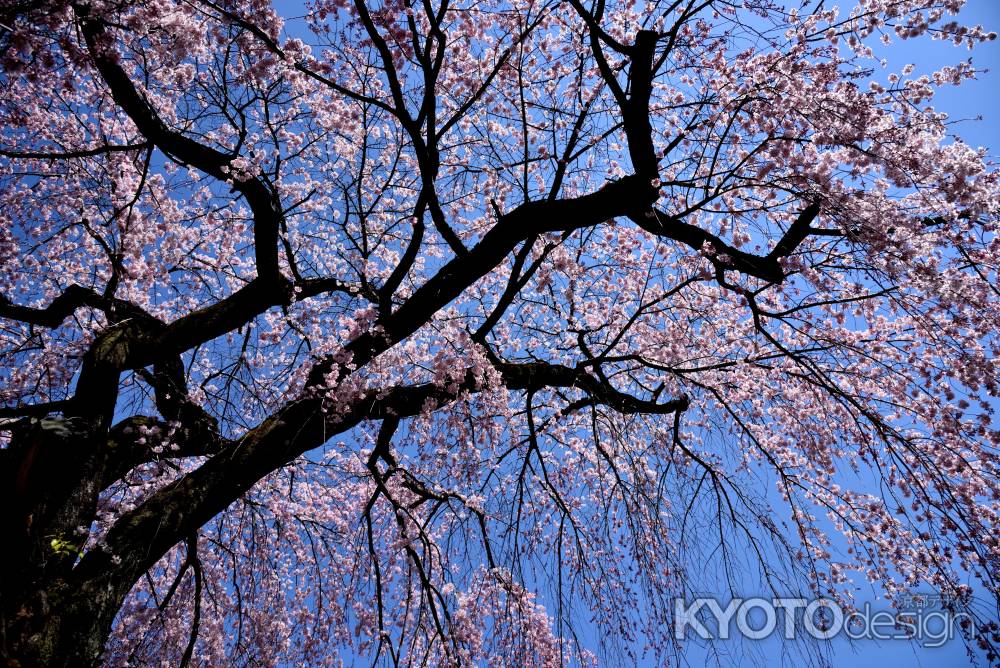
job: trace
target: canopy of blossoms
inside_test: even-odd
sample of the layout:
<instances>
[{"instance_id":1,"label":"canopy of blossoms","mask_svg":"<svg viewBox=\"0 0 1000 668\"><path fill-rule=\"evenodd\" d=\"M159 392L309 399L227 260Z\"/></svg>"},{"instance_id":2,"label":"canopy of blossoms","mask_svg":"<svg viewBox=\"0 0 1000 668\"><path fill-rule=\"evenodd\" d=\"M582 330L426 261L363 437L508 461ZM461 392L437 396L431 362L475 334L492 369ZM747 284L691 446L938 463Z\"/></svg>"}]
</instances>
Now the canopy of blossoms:
<instances>
[{"instance_id":1,"label":"canopy of blossoms","mask_svg":"<svg viewBox=\"0 0 1000 668\"><path fill-rule=\"evenodd\" d=\"M257 0L0 0L0 466L4 544L0 584L3 659L20 666L440 665L553 666L666 662L682 650L670 634L674 597L704 590L824 596L850 608L861 586L895 601L930 588L973 616L965 630L971 647L995 663L1000 642L1000 433L997 426L1000 182L986 151L961 142L949 116L931 106L937 90L977 76L975 63L956 47L955 64L933 72L891 69L879 58L901 40L945 40L969 49L996 35L961 21L962 0L651 0L313 0L301 6Z\"/></svg>"}]
</instances>

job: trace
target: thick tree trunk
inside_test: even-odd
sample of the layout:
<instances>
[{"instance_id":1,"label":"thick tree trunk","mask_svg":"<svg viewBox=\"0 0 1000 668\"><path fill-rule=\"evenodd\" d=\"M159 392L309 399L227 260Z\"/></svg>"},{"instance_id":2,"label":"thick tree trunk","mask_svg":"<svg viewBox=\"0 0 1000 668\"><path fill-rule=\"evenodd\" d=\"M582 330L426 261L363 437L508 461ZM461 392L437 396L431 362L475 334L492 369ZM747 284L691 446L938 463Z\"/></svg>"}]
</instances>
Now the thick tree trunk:
<instances>
[{"instance_id":1,"label":"thick tree trunk","mask_svg":"<svg viewBox=\"0 0 1000 668\"><path fill-rule=\"evenodd\" d=\"M104 455L94 436L102 431L101 425L82 419L44 419L27 421L14 435L0 465L0 494L4 510L0 524L4 542L0 572L0 613L2 617L2 653L7 666L35 667L87 666L96 664L123 595L119 586L74 582L72 568L79 557L93 518L101 485Z\"/></svg>"},{"instance_id":2,"label":"thick tree trunk","mask_svg":"<svg viewBox=\"0 0 1000 668\"><path fill-rule=\"evenodd\" d=\"M11 601L18 609L12 613L4 599L4 657L7 666L23 668L73 668L97 665L116 613L122 600L114 585L99 590L91 586L80 588L71 582L59 581L40 591L33 592L27 600Z\"/></svg>"}]
</instances>

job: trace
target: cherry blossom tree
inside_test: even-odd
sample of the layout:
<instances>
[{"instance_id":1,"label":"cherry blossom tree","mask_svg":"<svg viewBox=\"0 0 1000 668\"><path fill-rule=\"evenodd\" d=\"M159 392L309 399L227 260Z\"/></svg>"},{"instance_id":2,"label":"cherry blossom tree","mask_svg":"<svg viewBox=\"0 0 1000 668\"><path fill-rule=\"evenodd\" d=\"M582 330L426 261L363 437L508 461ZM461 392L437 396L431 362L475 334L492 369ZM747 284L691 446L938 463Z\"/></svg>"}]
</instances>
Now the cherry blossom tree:
<instances>
[{"instance_id":1,"label":"cherry blossom tree","mask_svg":"<svg viewBox=\"0 0 1000 668\"><path fill-rule=\"evenodd\" d=\"M750 577L774 593L807 592L851 605L864 581L893 601L930 587L972 614L966 639L993 662L1000 644L1000 435L994 417L1000 349L1000 181L985 152L955 138L952 119L930 106L936 90L978 75L971 59L932 73L891 70L878 56L901 40L947 40L969 48L996 35L960 21L961 0L800 0L314 0L299 8L253 0L1 0L0 5L0 426L4 548L0 580L3 656L9 666L424 665L556 666L668 660L680 650L670 632L673 599L697 588L740 590Z\"/></svg>"}]
</instances>

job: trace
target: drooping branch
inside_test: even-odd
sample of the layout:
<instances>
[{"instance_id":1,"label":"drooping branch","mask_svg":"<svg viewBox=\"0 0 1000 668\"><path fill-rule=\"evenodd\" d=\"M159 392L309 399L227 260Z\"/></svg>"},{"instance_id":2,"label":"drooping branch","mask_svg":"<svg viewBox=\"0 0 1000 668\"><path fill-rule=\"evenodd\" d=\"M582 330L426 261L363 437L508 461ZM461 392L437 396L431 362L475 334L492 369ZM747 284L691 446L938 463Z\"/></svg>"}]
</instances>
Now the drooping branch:
<instances>
[{"instance_id":1,"label":"drooping branch","mask_svg":"<svg viewBox=\"0 0 1000 668\"><path fill-rule=\"evenodd\" d=\"M387 650L396 664L425 639L428 660L462 636L449 626L455 598L441 592L439 581L462 585L464 566L438 550L440 537L469 536L469 513L441 521L451 503L468 505L484 536L471 558L493 569L510 561L515 575L501 584L512 595L520 557L536 549L521 511L556 538L552 554L558 573L554 618L562 628L575 615L563 608L564 574L609 588L612 603L626 599L632 585L606 577L601 556L614 555L601 541L631 537L642 569L647 560L655 588L674 582L673 548L657 531L676 516L682 545L689 513L718 513L720 547L725 552L724 516L743 529L734 502L749 510L768 534L776 531L764 507L755 512L728 472L729 452L707 437L700 451L682 440L681 414L688 409L687 388L703 394L705 408L689 427L699 431L715 428L718 416L780 475L797 523L800 516L785 470L802 486L802 498L822 496L843 442L859 442L875 463L896 463L867 442L890 441L883 406L958 453L956 469L922 481L940 487L945 509L964 531L975 502L958 500L962 471L986 459L954 438L968 434L977 447L986 427L973 434L973 410L952 415L952 400L942 401L929 384L911 404L904 393L922 382L908 367L934 374L935 351L952 346L961 352L941 359L968 378L988 378L989 360L970 359L989 328L974 328L986 304L978 289L961 280L974 274L988 284L993 266L979 242L926 230L930 242L955 237L942 247L943 270L958 266L949 289L958 299L937 295L962 335L911 334L930 301L910 310L893 287L865 294L851 282L855 273L882 284L876 211L897 221L896 192L838 211L836 184L799 185L815 178L796 158L751 174L776 139L809 156L810 128L798 133L781 116L824 119L852 98L836 85L824 92L820 51L776 53L782 68L771 69L767 58L733 58L741 31L715 29L731 19L723 14L692 22L713 0L670 0L639 24L658 28L623 37L604 0L503 9L501 19L476 27L480 10L427 1L404 12L360 0L326 26L314 15L322 61L299 42L278 37L279 21L252 18L243 6L197 0L162 18L153 8L72 1L37 29L18 17L16 38L44 36L24 49L29 73L65 70L67 84L89 55L94 79L39 106L25 95L26 133L84 112L109 132L108 147L29 141L24 152L0 151L29 168L13 175L32 188L47 161L67 159L69 171L42 175L42 187L8 198L28 205L16 211L13 248L44 239L30 250L28 272L64 289L48 306L36 307L41 288L0 295L0 318L15 322L13 360L28 359L24 372L11 373L13 403L26 399L34 375L63 351L62 343L88 335L69 328L29 338L44 328L108 321L81 358L62 355L66 400L0 409L0 429L10 426L10 445L0 449L7 535L14 536L16 567L3 569L4 644L30 657L39 637L63 644L61 666L95 662L126 594L148 568L148 585L159 609L184 636L172 658L186 666L217 621L235 612L213 600L209 579L223 550L232 549L234 574L268 544L257 534L227 546L198 530L255 488L243 507L253 528L274 509L281 547L319 570L344 544L312 546L313 530L348 535L317 506L305 530L309 546L286 530L301 480L297 463L286 496L272 508L268 480L297 457L362 424L381 422L367 472L360 465L306 483L328 484L341 475L352 476L345 486L325 488L367 524L379 625L375 661ZM304 390L237 439L188 395L196 377L236 422L274 409L267 396ZM250 210L256 269L246 267L241 248L231 267L224 266L230 242L214 247L218 220L235 220ZM769 230L753 254L704 221L744 215ZM836 326L853 301L852 324L886 312L859 308L885 295L910 315L883 320L861 339ZM845 105L838 127L857 123L864 146L894 102ZM135 189L127 164L118 179L101 153L145 148L147 160ZM87 219L49 235L71 211L114 206L105 230L89 229ZM161 107L155 91L192 72L169 72L177 60L194 68L191 88ZM669 516L661 514L654 476L692 493ZM245 147L263 142L274 169L243 178ZM441 365L439 353L460 345L484 346L487 361ZM790 286L787 291L772 285L791 280L791 267L808 257L815 271L829 279ZM830 177L851 190L881 168L844 159L863 173L839 169ZM988 529L957 540L962 555L988 557ZM615 512L613 531L580 532L591 508ZM205 189L154 158L154 148L169 160L220 182ZM195 51L162 39L210 21L205 41L193 40ZM677 208L657 204L661 188L706 192ZM157 483L145 464L188 472L150 495L143 485ZM467 456L444 463L422 456L453 438ZM122 371L131 370L141 382L132 403L117 402ZM803 85L760 93L774 102L756 104L760 72L768 90L779 73ZM951 192L977 202L990 189L927 186L948 201ZM85 553L86 526L116 522L96 547ZM334 277L306 278L329 267L345 267L362 278L356 285ZM391 441L402 420L421 416L394 453ZM643 231L622 236L600 228L626 218ZM431 368L448 382L416 383L405 375ZM292 307L293 302L340 291L344 295L317 306ZM492 96L508 69L520 91ZM411 557L405 583L386 554ZM431 223L452 250L425 247ZM316 623L324 622L326 582L320 573ZM510 532L491 554L488 524ZM502 140L519 135L517 161L510 163ZM501 205L471 188L497 183ZM414 604L396 617L394 586ZM900 276L929 265L892 260ZM107 257L87 267L88 249L96 242ZM876 533L877 513L859 515L858 525ZM799 201L774 204L769 183ZM716 508L701 503L702 482L715 492ZM163 557L187 539L187 560ZM563 470L570 452L581 450L580 467ZM564 553L564 537L577 533L577 553ZM222 216L198 214L203 195ZM524 40L535 24L546 26L536 44ZM775 52L774 44L753 44L746 54ZM522 176L523 205L507 175ZM95 503L129 501L105 515ZM902 476L926 460L901 459ZM277 199L281 193L302 190L287 207ZM136 276L127 266L150 266L153 276ZM364 547L345 562L364 568ZM148 394L155 408L131 415ZM346 210L327 203L343 189ZM514 497L508 494L517 466L523 464ZM632 173L602 185L599 174ZM112 192L87 190L95 182L113 184ZM789 34L789 49L813 49ZM519 350L509 361L488 349ZM44 63L45 49L57 54L54 68ZM112 654L131 643L112 637ZM552 330L567 314L572 330ZM115 296L133 295L146 311ZM467 395L490 393L464 408ZM920 302L921 273L911 291ZM93 237L78 241L75 226ZM929 218L929 228L952 220Z\"/></svg>"},{"instance_id":2,"label":"drooping branch","mask_svg":"<svg viewBox=\"0 0 1000 668\"><path fill-rule=\"evenodd\" d=\"M267 474L292 461L297 456L367 419L418 414L431 401L442 403L450 400L442 388L430 385L393 388L361 397L349 410L335 416L324 415L322 393L330 390L328 377L335 364L331 357L315 365L308 378L305 397L289 404L238 441L226 447L204 465L120 519L108 536L108 546L133 572L123 575L123 581L137 575L193 528L209 520ZM595 192L574 198L527 202L501 217L472 249L449 262L390 314L379 319L376 326L345 345L355 369L419 329L440 310L495 267L523 240L547 232L565 232L594 226L631 212L649 210L658 194L648 175L637 174L609 183ZM556 366L499 366L509 389L536 389L543 386L580 387L595 401L624 412L671 413L686 408L686 398L662 404L629 397L587 373ZM77 573L80 578L100 577L111 567L109 555L94 552L82 561ZM652 46L646 45L644 59L652 61Z\"/></svg>"},{"instance_id":3,"label":"drooping branch","mask_svg":"<svg viewBox=\"0 0 1000 668\"><path fill-rule=\"evenodd\" d=\"M71 578L81 592L103 585L116 587L113 605L124 597L132 583L176 543L218 514L264 477L335 436L367 420L412 416L455 400L462 393L476 391L481 380L470 372L456 388L429 384L372 390L354 398L346 409L325 413L326 393L338 391L328 381L333 359L326 359L313 368L303 397L288 404L237 441L223 441L210 429L188 435L195 453L211 455L203 465L155 494L119 519L106 537L107 549L90 551L75 568ZM503 215L475 246L448 262L393 311L384 310L375 327L345 345L355 370L431 321L435 314L500 264L522 242L548 232L570 232L599 225L618 217L635 217L651 211L658 195L655 183L657 164L651 136L648 109L656 35L640 33L633 51L630 94L622 111L637 173L609 183L595 192L577 197L528 202ZM234 184L253 210L258 258L258 279L226 299L169 323L153 327L137 322L121 327L92 353L110 370L103 377L109 393L114 371L159 363L149 378L164 416L179 415L184 408L168 398L172 390L184 391L172 356L240 326L273 304L290 300L291 284L274 270L267 281L272 251L277 252L276 232L281 210L264 181L252 179ZM99 47L104 28L84 15L81 20L94 61L117 102L151 141L174 158L223 179L233 157L198 143L165 126L116 62ZM607 379L583 369L537 362L521 366L496 360L495 364L508 390L536 392L547 387L576 388L585 395L578 405L602 405L621 413L673 414L687 409L686 396L663 402L633 396L614 387ZM136 449L108 472L108 477L123 475L126 466L144 461L149 452ZM337 283L326 287L337 290L348 286Z\"/></svg>"},{"instance_id":4,"label":"drooping branch","mask_svg":"<svg viewBox=\"0 0 1000 668\"><path fill-rule=\"evenodd\" d=\"M469 369L460 382L451 387L430 383L366 391L338 414L323 412L324 398L314 397L293 401L238 440L226 444L201 467L160 491L133 511L124 515L107 535L108 551L93 551L83 559L74 576L81 579L106 578L109 569L119 571L115 581L131 582L185 535L210 519L237 499L261 478L287 464L300 455L366 420L397 419L418 415L430 406L442 407L467 393L482 390L482 379ZM498 361L494 364L508 390L536 392L547 387L577 388L586 394L591 404L605 406L622 413L673 414L687 409L688 401L684 396L663 402L638 398L622 392L586 370L541 362L515 364ZM115 567L111 560L114 554L122 562Z\"/></svg>"}]
</instances>

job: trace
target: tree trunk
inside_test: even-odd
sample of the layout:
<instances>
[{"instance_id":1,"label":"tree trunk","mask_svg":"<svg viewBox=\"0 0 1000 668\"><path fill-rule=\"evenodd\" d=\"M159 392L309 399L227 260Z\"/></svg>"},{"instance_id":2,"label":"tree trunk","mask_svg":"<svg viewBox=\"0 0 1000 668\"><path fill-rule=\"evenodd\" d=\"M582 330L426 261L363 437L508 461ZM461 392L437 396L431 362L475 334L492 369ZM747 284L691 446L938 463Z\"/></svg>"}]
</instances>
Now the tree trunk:
<instances>
[{"instance_id":1,"label":"tree trunk","mask_svg":"<svg viewBox=\"0 0 1000 668\"><path fill-rule=\"evenodd\" d=\"M74 582L72 570L81 553L95 514L97 497L101 490L103 450L95 436L102 431L101 425L82 419L51 418L28 421L14 433L11 443L0 461L0 496L4 509L0 525L6 544L0 552L0 613L2 617L2 651L6 666L35 667L91 666L98 662L103 644L125 593L111 583Z\"/></svg>"},{"instance_id":2,"label":"tree trunk","mask_svg":"<svg viewBox=\"0 0 1000 668\"><path fill-rule=\"evenodd\" d=\"M60 580L44 590L35 591L28 598L11 602L19 605L12 615L5 595L4 600L4 656L7 666L23 668L73 668L97 665L116 613L123 598L117 594L118 587L110 586L97 591L94 587L75 587L73 583Z\"/></svg>"}]
</instances>

